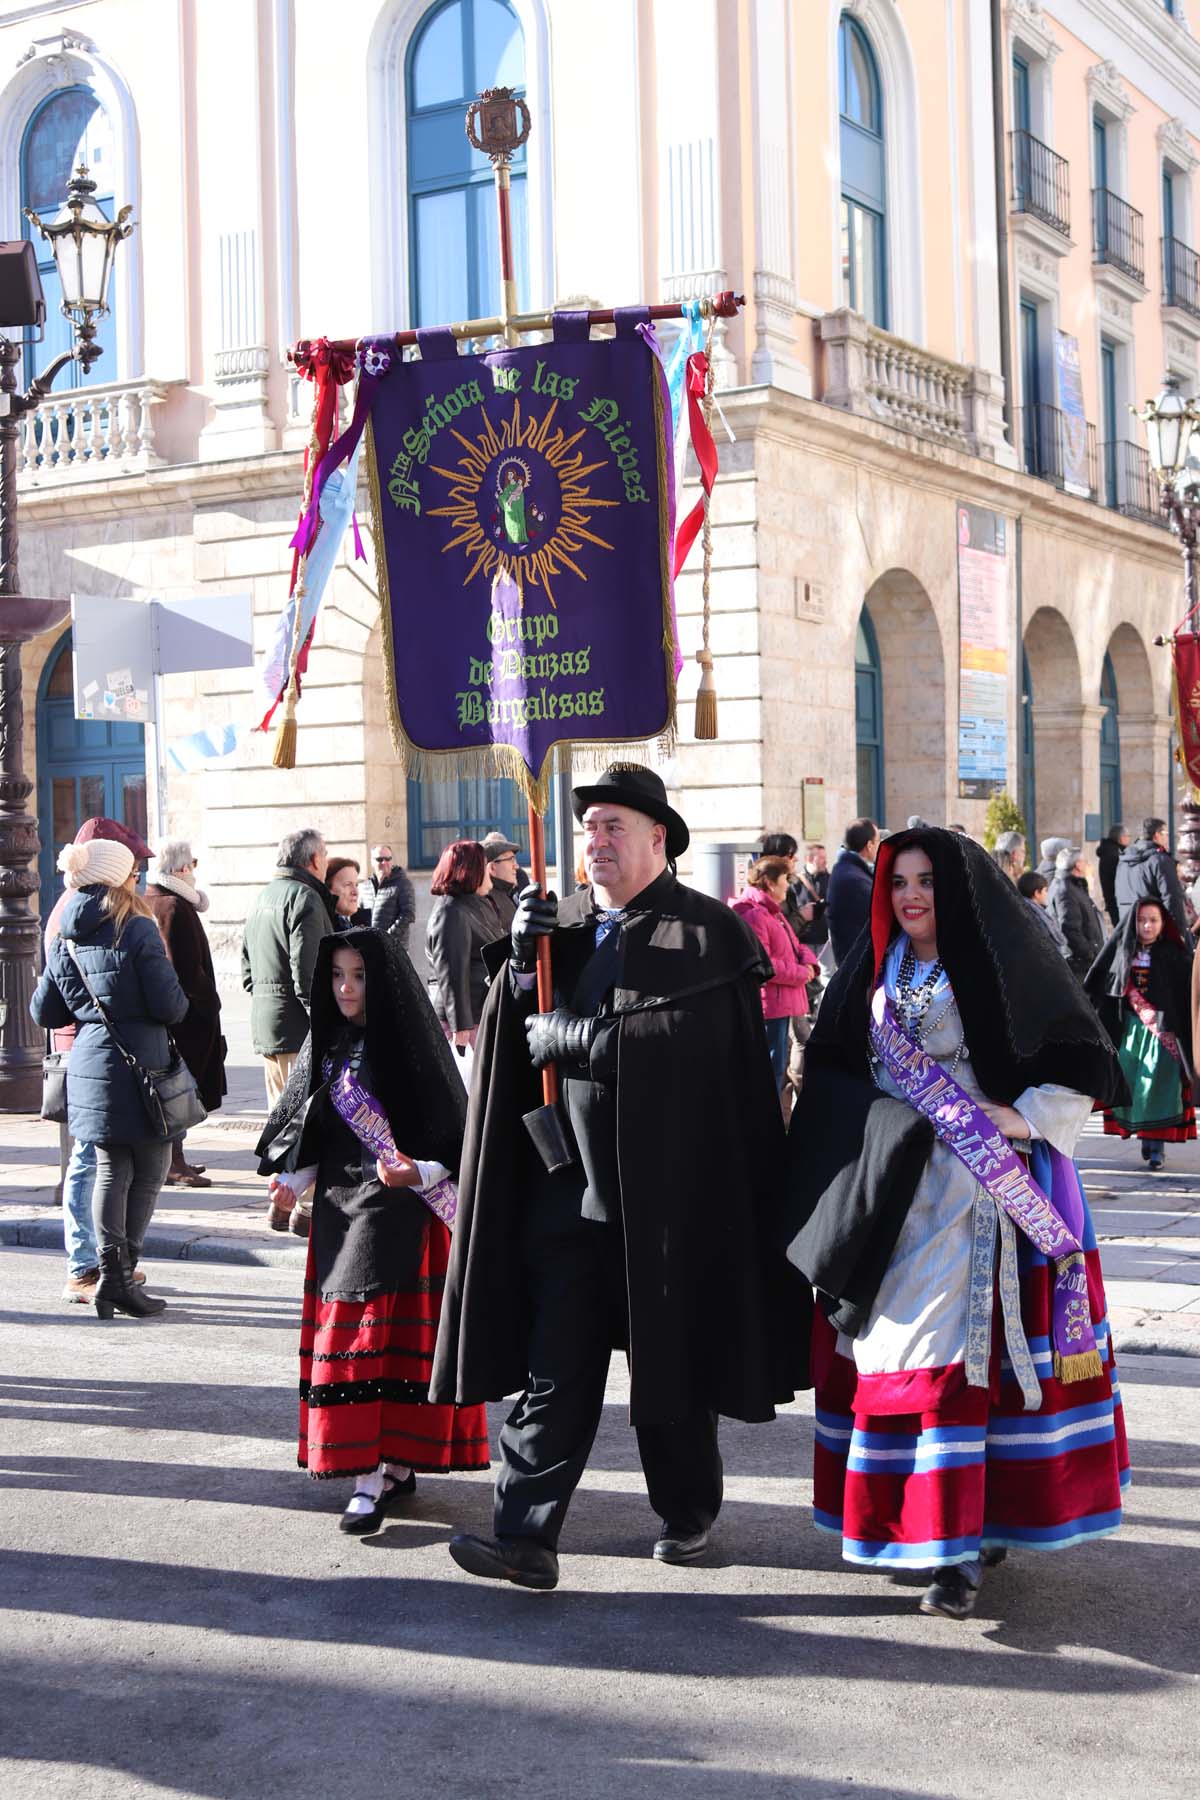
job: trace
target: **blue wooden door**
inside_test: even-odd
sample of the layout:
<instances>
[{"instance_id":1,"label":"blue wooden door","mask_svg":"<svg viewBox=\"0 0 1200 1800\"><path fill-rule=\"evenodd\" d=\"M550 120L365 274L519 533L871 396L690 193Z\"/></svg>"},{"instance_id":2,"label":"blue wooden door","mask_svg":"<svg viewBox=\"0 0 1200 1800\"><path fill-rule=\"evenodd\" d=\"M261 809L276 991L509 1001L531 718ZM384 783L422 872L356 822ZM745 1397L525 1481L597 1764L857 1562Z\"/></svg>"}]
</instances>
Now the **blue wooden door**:
<instances>
[{"instance_id":1,"label":"blue wooden door","mask_svg":"<svg viewBox=\"0 0 1200 1800\"><path fill-rule=\"evenodd\" d=\"M50 656L40 684L37 703L37 791L39 832L42 846L39 857L40 909L44 922L62 888L56 865L59 850L73 839L83 820L95 816L114 818L145 837L147 829L147 799L144 730L141 724L77 720L73 712L71 638L68 632Z\"/></svg>"}]
</instances>

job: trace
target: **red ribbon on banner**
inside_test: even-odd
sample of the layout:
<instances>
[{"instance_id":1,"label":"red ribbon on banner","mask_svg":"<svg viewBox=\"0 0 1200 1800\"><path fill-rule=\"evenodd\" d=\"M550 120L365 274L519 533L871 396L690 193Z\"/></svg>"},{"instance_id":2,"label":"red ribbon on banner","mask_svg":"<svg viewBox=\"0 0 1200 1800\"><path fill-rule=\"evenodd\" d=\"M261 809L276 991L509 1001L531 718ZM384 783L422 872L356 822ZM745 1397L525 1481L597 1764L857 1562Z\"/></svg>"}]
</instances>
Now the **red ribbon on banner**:
<instances>
[{"instance_id":1,"label":"red ribbon on banner","mask_svg":"<svg viewBox=\"0 0 1200 1800\"><path fill-rule=\"evenodd\" d=\"M307 477L310 467L318 464L337 435L337 403L339 387L352 380L355 370L355 352L335 346L326 336L297 345L294 364L301 376L316 383L316 393L312 434L304 452L305 490L307 495ZM299 551L294 551L289 594L294 591L298 571ZM305 517L303 505L299 518Z\"/></svg>"},{"instance_id":2,"label":"red ribbon on banner","mask_svg":"<svg viewBox=\"0 0 1200 1800\"><path fill-rule=\"evenodd\" d=\"M699 464L703 493L677 530L673 574L677 578L703 522L705 496L711 496L717 473L718 463L716 445L704 417L702 407L708 380L708 357L702 350L689 355L686 366L686 387L691 441Z\"/></svg>"},{"instance_id":3,"label":"red ribbon on banner","mask_svg":"<svg viewBox=\"0 0 1200 1800\"><path fill-rule=\"evenodd\" d=\"M1200 636L1188 631L1177 631L1171 640L1179 753L1192 788L1200 789Z\"/></svg>"}]
</instances>

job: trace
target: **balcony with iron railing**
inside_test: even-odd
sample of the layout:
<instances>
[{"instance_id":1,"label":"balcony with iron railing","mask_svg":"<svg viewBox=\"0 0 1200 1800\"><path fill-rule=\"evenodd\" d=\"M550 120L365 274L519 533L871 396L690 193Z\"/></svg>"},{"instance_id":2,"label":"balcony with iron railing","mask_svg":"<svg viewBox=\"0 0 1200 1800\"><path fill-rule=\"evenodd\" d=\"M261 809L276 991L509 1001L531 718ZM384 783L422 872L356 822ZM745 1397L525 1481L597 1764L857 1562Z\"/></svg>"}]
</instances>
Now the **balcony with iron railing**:
<instances>
[{"instance_id":1,"label":"balcony with iron railing","mask_svg":"<svg viewBox=\"0 0 1200 1800\"><path fill-rule=\"evenodd\" d=\"M1012 194L1013 213L1031 216L1068 238L1070 227L1069 163L1027 130L1013 130L1010 134Z\"/></svg>"},{"instance_id":2,"label":"balcony with iron railing","mask_svg":"<svg viewBox=\"0 0 1200 1800\"><path fill-rule=\"evenodd\" d=\"M1127 440L1116 440L1103 444L1104 489L1102 498L1105 505L1127 516L1165 527L1170 524L1162 506L1161 490L1152 470L1147 450L1142 446Z\"/></svg>"},{"instance_id":3,"label":"balcony with iron railing","mask_svg":"<svg viewBox=\"0 0 1200 1800\"><path fill-rule=\"evenodd\" d=\"M1099 480L1096 431L1092 424L1075 418L1048 404L1037 403L1022 409L1020 415L1020 442L1023 465L1026 472L1051 482L1060 489L1079 493L1079 497L1097 499Z\"/></svg>"},{"instance_id":4,"label":"balcony with iron railing","mask_svg":"<svg viewBox=\"0 0 1200 1800\"><path fill-rule=\"evenodd\" d=\"M1092 192L1093 204L1093 252L1095 264L1115 269L1140 286L1144 286L1145 270L1143 216L1123 199L1107 188L1094 188Z\"/></svg>"},{"instance_id":5,"label":"balcony with iron railing","mask_svg":"<svg viewBox=\"0 0 1200 1800\"><path fill-rule=\"evenodd\" d=\"M1177 307L1196 319L1200 319L1200 257L1195 250L1174 237L1162 238L1163 305Z\"/></svg>"}]
</instances>

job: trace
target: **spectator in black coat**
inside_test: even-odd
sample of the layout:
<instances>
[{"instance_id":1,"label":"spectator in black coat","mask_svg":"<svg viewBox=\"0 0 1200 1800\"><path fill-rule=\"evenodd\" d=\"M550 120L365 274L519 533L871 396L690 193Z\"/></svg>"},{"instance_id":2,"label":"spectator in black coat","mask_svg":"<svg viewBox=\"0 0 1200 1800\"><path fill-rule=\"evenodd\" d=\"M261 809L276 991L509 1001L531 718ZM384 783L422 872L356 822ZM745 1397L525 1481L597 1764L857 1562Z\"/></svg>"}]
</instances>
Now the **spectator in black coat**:
<instances>
[{"instance_id":1,"label":"spectator in black coat","mask_svg":"<svg viewBox=\"0 0 1200 1800\"><path fill-rule=\"evenodd\" d=\"M878 825L868 817L855 820L846 828L843 845L830 872L826 903L830 942L835 961L841 963L868 922L870 911L874 863L879 841Z\"/></svg>"},{"instance_id":2,"label":"spectator in black coat","mask_svg":"<svg viewBox=\"0 0 1200 1800\"><path fill-rule=\"evenodd\" d=\"M1106 935L1099 911L1092 900L1088 883L1086 865L1078 848L1072 847L1057 853L1055 880L1050 884L1048 908L1068 943L1070 968L1082 982L1104 943Z\"/></svg>"},{"instance_id":3,"label":"spectator in black coat","mask_svg":"<svg viewBox=\"0 0 1200 1800\"><path fill-rule=\"evenodd\" d=\"M1149 816L1142 823L1142 835L1122 852L1115 872L1114 893L1120 920L1139 901L1145 899L1159 900L1176 925L1186 946L1193 942L1182 889L1175 863L1169 851L1166 822Z\"/></svg>"},{"instance_id":4,"label":"spectator in black coat","mask_svg":"<svg viewBox=\"0 0 1200 1800\"><path fill-rule=\"evenodd\" d=\"M380 842L371 849L373 876L360 887L360 898L371 905L370 925L373 929L393 934L407 952L409 945L409 934L416 915L415 892L405 870L395 862L392 846Z\"/></svg>"},{"instance_id":5,"label":"spectator in black coat","mask_svg":"<svg viewBox=\"0 0 1200 1800\"><path fill-rule=\"evenodd\" d=\"M1104 903L1104 908L1113 927L1119 922L1119 910L1116 897L1116 871L1122 852L1130 843L1129 834L1123 823L1116 823L1109 830L1106 836L1096 845L1096 859L1099 882Z\"/></svg>"},{"instance_id":6,"label":"spectator in black coat","mask_svg":"<svg viewBox=\"0 0 1200 1800\"><path fill-rule=\"evenodd\" d=\"M426 947L431 973L430 994L437 1015L453 1045L459 1049L474 1044L487 986L487 974L481 954L485 945L508 936L490 902L491 871L481 843L461 839L444 850L431 880L432 905L427 926Z\"/></svg>"}]
</instances>

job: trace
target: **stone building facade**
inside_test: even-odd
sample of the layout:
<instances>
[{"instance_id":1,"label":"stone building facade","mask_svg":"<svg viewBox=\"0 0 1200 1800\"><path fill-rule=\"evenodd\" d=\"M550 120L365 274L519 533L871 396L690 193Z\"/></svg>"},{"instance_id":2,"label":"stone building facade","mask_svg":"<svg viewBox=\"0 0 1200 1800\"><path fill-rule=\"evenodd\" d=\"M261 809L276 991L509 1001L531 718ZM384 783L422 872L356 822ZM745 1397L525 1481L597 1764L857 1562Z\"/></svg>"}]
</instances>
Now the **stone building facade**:
<instances>
[{"instance_id":1,"label":"stone building facade","mask_svg":"<svg viewBox=\"0 0 1200 1800\"><path fill-rule=\"evenodd\" d=\"M35 6L0 0L0 236L21 234L20 208L76 148L100 159L103 191L133 204L140 227L122 253L103 381L59 394L27 433L20 494L25 591L140 598L251 592L260 649L286 596L307 417L284 352L297 335L351 335L461 314L492 278L479 169L457 163L456 91L503 77L524 87L535 126L518 174L522 298L615 304L738 288L747 306L716 338L722 414L712 624L722 735L716 744L690 738L701 595L694 555L677 588L685 653L679 748L667 776L699 837L742 841L777 825L836 843L846 819L869 809L893 827L912 812L981 828L986 801L960 795L959 518L968 505L1004 520L1004 778L1040 834L1073 835L1171 807L1169 674L1153 640L1182 610L1178 550L1158 519L1131 406L1154 393L1167 366L1195 388L1200 319L1191 192L1200 151L1200 51L1179 0L1005 0L995 71L990 0L610 0L602 29L576 0L365 0L341 15L335 59L317 0L95 0ZM321 614L301 714L298 768L274 770L266 737L166 785L166 828L196 842L217 952L231 966L246 908L285 829L317 822L334 850L358 856L383 836L423 882L438 843L509 815L501 794L406 783L387 738L372 565L342 558ZM26 647L27 751L49 863L98 749L70 740L58 639ZM249 671L166 678L166 737L247 718ZM1076 347L1077 387L1061 387L1060 334Z\"/></svg>"}]
</instances>

